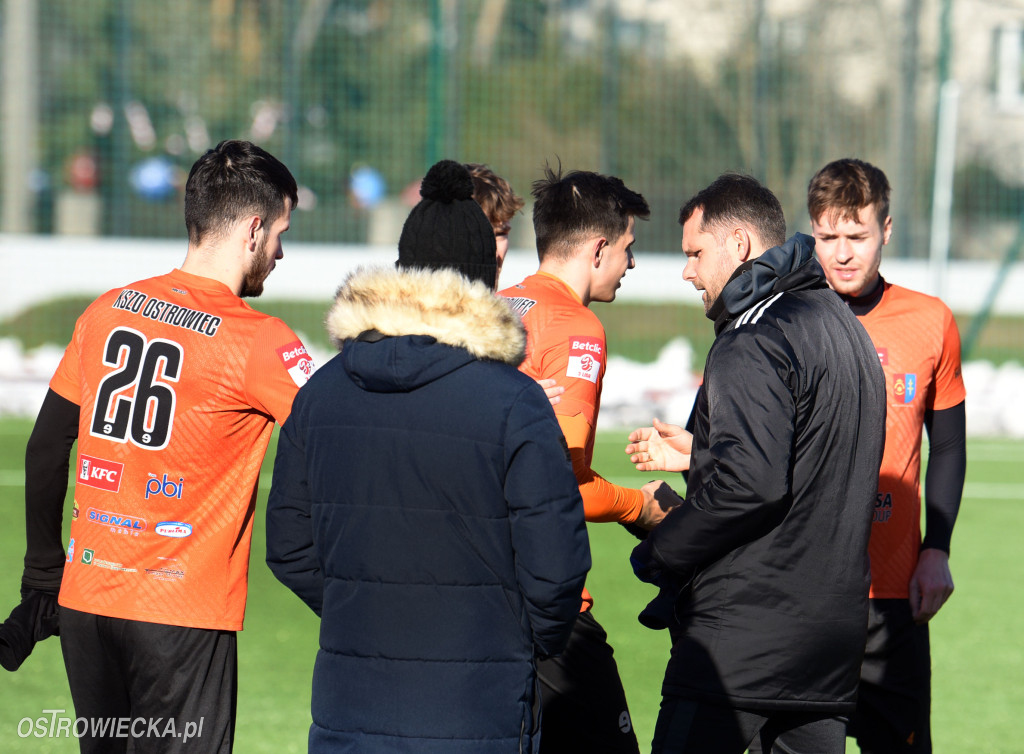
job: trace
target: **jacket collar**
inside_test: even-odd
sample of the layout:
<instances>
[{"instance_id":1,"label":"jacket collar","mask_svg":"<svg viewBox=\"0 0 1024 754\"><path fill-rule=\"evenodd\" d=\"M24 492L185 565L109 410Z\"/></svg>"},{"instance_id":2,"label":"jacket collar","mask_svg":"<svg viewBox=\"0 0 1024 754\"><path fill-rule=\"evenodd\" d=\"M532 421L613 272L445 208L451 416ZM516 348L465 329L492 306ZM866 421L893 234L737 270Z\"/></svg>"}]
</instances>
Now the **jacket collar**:
<instances>
[{"instance_id":1,"label":"jacket collar","mask_svg":"<svg viewBox=\"0 0 1024 754\"><path fill-rule=\"evenodd\" d=\"M782 245L773 247L754 259L748 261L738 267L707 314L715 323L716 335L732 320L759 302L776 293L790 291L827 287L824 272L814 255L814 238L801 233L796 233Z\"/></svg>"},{"instance_id":2,"label":"jacket collar","mask_svg":"<svg viewBox=\"0 0 1024 754\"><path fill-rule=\"evenodd\" d=\"M339 349L347 342L373 330L373 338L412 335L430 336L440 343L467 350L473 357L499 361L518 366L525 357L525 332L521 319L513 312L505 299L496 295L481 282L473 282L450 269L405 269L375 267L357 269L347 277L337 292L335 301L326 318L327 331Z\"/></svg>"}]
</instances>

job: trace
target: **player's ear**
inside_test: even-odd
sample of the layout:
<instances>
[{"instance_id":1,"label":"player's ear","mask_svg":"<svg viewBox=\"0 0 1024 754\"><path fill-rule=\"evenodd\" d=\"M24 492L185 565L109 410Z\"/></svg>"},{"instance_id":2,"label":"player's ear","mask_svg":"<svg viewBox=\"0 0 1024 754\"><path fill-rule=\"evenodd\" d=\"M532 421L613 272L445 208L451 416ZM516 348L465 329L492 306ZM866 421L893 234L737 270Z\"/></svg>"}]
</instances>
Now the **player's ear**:
<instances>
[{"instance_id":1,"label":"player's ear","mask_svg":"<svg viewBox=\"0 0 1024 754\"><path fill-rule=\"evenodd\" d=\"M604 259L604 252L607 248L609 244L606 238L601 235L590 242L591 246L589 253L592 259L592 265L596 268L600 266Z\"/></svg>"},{"instance_id":2,"label":"player's ear","mask_svg":"<svg viewBox=\"0 0 1024 754\"><path fill-rule=\"evenodd\" d=\"M257 236L259 232L263 227L262 219L258 215L254 215L245 220L246 234L246 241L250 251L255 251L257 244Z\"/></svg>"},{"instance_id":3,"label":"player's ear","mask_svg":"<svg viewBox=\"0 0 1024 754\"><path fill-rule=\"evenodd\" d=\"M752 248L752 243L749 231L743 227L737 227L731 232L727 238L727 243L730 251L732 251L739 263L743 263L749 259Z\"/></svg>"}]
</instances>

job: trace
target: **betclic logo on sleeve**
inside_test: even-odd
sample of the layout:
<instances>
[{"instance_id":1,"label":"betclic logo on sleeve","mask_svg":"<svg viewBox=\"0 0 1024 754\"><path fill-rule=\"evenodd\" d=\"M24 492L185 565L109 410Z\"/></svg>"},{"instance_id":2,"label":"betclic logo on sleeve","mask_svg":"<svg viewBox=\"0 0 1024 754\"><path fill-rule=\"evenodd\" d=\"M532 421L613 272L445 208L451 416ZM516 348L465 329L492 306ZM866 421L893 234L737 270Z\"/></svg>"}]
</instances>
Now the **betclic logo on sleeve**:
<instances>
[{"instance_id":1,"label":"betclic logo on sleeve","mask_svg":"<svg viewBox=\"0 0 1024 754\"><path fill-rule=\"evenodd\" d=\"M302 342L297 340L276 350L277 355L281 360L287 371L297 386L302 387L308 380L315 370L315 366Z\"/></svg>"},{"instance_id":2,"label":"betclic logo on sleeve","mask_svg":"<svg viewBox=\"0 0 1024 754\"><path fill-rule=\"evenodd\" d=\"M79 472L77 476L77 483L115 493L119 491L120 482L123 470L123 464L113 462L103 459L86 455L79 455Z\"/></svg>"},{"instance_id":3,"label":"betclic logo on sleeve","mask_svg":"<svg viewBox=\"0 0 1024 754\"><path fill-rule=\"evenodd\" d=\"M598 338L579 336L574 336L569 339L569 357L566 375L570 377L584 379L596 384L599 378L601 366L604 358L602 342Z\"/></svg>"}]
</instances>

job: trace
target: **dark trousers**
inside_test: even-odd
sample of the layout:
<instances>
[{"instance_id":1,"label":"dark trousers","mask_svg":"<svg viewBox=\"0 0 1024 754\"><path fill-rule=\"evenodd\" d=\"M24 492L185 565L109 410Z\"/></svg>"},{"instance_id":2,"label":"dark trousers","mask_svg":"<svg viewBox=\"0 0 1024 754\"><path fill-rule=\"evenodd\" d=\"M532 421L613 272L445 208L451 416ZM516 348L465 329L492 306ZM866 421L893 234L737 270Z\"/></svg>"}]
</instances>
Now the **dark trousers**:
<instances>
[{"instance_id":1,"label":"dark trousers","mask_svg":"<svg viewBox=\"0 0 1024 754\"><path fill-rule=\"evenodd\" d=\"M932 747L930 732L930 699L931 677L929 626L914 624L908 599L871 599L867 645L862 667L856 712L850 717L848 734L856 739L863 754L930 754Z\"/></svg>"},{"instance_id":2,"label":"dark trousers","mask_svg":"<svg viewBox=\"0 0 1024 754\"><path fill-rule=\"evenodd\" d=\"M638 754L639 749L614 657L605 632L589 610L578 616L565 651L559 656L538 662L538 679L541 685L542 708L540 754Z\"/></svg>"},{"instance_id":3,"label":"dark trousers","mask_svg":"<svg viewBox=\"0 0 1024 754\"><path fill-rule=\"evenodd\" d=\"M664 697L656 726L651 754L741 754L752 744L752 750L776 754L845 754L845 721L822 713L815 713L740 709L673 697Z\"/></svg>"},{"instance_id":4,"label":"dark trousers","mask_svg":"<svg viewBox=\"0 0 1024 754\"><path fill-rule=\"evenodd\" d=\"M76 715L75 724L83 754L168 754L179 752L224 754L232 751L237 689L237 648L235 632L181 627L112 618L60 608L61 645Z\"/></svg>"}]
</instances>

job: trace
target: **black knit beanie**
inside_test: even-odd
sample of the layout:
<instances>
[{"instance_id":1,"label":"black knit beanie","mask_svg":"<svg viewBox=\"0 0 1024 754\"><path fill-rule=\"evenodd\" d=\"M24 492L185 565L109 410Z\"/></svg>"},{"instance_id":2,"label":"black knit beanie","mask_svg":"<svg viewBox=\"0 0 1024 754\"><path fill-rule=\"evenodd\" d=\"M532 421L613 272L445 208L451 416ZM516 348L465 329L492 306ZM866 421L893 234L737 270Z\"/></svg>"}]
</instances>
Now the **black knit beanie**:
<instances>
[{"instance_id":1,"label":"black knit beanie","mask_svg":"<svg viewBox=\"0 0 1024 754\"><path fill-rule=\"evenodd\" d=\"M409 268L452 268L472 280L480 280L493 289L496 276L496 246L493 229L484 212L473 198L473 183L470 173L463 164L450 160L442 160L431 167L421 183L420 192L422 199L413 209L406 220L400 237L398 266Z\"/></svg>"}]
</instances>

